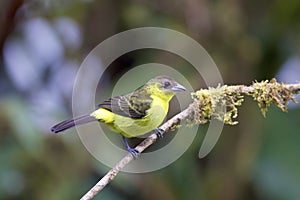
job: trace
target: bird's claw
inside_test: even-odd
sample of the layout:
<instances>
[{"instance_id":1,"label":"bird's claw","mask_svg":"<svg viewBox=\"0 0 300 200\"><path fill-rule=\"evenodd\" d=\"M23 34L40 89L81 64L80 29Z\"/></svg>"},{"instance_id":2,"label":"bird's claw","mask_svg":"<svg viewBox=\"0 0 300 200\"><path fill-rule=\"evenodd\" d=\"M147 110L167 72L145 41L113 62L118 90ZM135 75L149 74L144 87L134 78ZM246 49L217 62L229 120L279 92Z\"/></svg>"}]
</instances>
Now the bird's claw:
<instances>
[{"instance_id":1,"label":"bird's claw","mask_svg":"<svg viewBox=\"0 0 300 200\"><path fill-rule=\"evenodd\" d=\"M154 129L154 130L156 134L157 134L158 138L163 138L163 132L165 131L161 130L163 129L158 128Z\"/></svg>"},{"instance_id":2,"label":"bird's claw","mask_svg":"<svg viewBox=\"0 0 300 200\"><path fill-rule=\"evenodd\" d=\"M132 154L134 158L137 158L139 153L139 151L134 148L127 148L128 151Z\"/></svg>"},{"instance_id":3,"label":"bird's claw","mask_svg":"<svg viewBox=\"0 0 300 200\"><path fill-rule=\"evenodd\" d=\"M139 151L134 148L131 148L128 143L125 137L123 135L122 138L126 147L127 150L132 154L134 158L137 158L139 153Z\"/></svg>"}]
</instances>

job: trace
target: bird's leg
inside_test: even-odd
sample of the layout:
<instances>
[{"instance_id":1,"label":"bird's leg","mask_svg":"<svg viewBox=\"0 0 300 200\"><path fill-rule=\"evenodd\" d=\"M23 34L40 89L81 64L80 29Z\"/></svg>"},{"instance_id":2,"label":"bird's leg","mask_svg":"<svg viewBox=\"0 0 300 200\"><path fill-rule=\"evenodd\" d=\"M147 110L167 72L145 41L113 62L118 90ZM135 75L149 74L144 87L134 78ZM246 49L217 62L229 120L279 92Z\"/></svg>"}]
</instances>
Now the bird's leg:
<instances>
[{"instance_id":1,"label":"bird's leg","mask_svg":"<svg viewBox=\"0 0 300 200\"><path fill-rule=\"evenodd\" d=\"M134 148L131 148L128 143L126 139L126 137L122 136L122 139L128 151L136 158L138 157L138 155L139 151Z\"/></svg>"},{"instance_id":2,"label":"bird's leg","mask_svg":"<svg viewBox=\"0 0 300 200\"><path fill-rule=\"evenodd\" d=\"M154 131L160 139L161 138L163 137L163 133L164 131L163 130L159 128L155 128Z\"/></svg>"}]
</instances>

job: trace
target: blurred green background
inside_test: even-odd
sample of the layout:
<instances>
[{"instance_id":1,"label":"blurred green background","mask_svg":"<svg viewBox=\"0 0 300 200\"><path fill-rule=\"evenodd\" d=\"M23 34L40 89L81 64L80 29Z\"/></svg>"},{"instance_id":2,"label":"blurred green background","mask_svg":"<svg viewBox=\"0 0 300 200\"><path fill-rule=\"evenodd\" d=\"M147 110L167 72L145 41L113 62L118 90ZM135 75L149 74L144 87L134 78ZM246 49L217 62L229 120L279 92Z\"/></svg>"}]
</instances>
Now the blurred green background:
<instances>
[{"instance_id":1,"label":"blurred green background","mask_svg":"<svg viewBox=\"0 0 300 200\"><path fill-rule=\"evenodd\" d=\"M133 28L147 26L165 27L185 33L203 45L216 63L226 84L249 84L255 80L269 79L275 76L279 81L292 82L300 81L300 0L250 1L215 1L203 0L169 1L148 0L133 1L99 0L59 0L10 0L0 2L0 150L0 199L78 199L104 175L109 169L91 156L82 144L74 129L66 134L54 135L48 130L52 125L72 115L71 105L73 83L78 68L88 52L105 39L117 33ZM146 174L121 174L94 199L196 199L226 200L245 199L300 200L300 106L291 105L287 114L274 107L267 113L267 118L263 118L257 106L249 97L239 110L239 124L235 126L225 126L221 137L212 152L203 159L198 159L198 152L207 126L200 127L198 134L192 145L182 157L164 169ZM157 62L183 69L186 64L180 58L162 51L147 50L129 53L116 60L110 67L101 83L105 87L110 88L124 72L137 65L150 62ZM185 74L195 88L206 87L188 68Z\"/></svg>"}]
</instances>

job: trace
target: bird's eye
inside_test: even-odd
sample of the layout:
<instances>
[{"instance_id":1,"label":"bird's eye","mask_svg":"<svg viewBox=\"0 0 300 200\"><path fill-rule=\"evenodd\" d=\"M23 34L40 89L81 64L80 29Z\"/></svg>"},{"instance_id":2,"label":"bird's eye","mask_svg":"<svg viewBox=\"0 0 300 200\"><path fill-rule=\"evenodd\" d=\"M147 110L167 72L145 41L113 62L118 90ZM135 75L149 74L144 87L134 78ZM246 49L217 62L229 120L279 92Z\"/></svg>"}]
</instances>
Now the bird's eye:
<instances>
[{"instance_id":1,"label":"bird's eye","mask_svg":"<svg viewBox=\"0 0 300 200\"><path fill-rule=\"evenodd\" d=\"M171 84L171 83L167 81L163 83L163 87L166 88L170 86Z\"/></svg>"}]
</instances>

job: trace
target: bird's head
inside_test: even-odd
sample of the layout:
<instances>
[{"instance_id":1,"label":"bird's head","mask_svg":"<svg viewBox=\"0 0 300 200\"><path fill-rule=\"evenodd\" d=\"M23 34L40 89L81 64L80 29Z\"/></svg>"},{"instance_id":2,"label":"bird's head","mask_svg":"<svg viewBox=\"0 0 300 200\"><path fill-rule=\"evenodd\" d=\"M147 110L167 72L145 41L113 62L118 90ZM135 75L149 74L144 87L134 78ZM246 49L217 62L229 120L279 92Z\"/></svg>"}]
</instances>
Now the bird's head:
<instances>
[{"instance_id":1,"label":"bird's head","mask_svg":"<svg viewBox=\"0 0 300 200\"><path fill-rule=\"evenodd\" d=\"M186 88L181 85L174 80L173 78L166 76L158 76L148 81L146 84L152 94L164 99L166 98L170 100L176 93L177 92L186 90Z\"/></svg>"}]
</instances>

